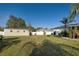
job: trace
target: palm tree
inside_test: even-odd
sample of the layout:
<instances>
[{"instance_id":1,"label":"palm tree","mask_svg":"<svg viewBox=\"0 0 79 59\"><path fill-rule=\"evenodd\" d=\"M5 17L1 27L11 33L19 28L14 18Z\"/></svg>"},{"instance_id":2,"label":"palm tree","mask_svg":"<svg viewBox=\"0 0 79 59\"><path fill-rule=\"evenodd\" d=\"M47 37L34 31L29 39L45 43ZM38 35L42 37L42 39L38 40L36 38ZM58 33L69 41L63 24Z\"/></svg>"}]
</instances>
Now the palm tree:
<instances>
[{"instance_id":1,"label":"palm tree","mask_svg":"<svg viewBox=\"0 0 79 59\"><path fill-rule=\"evenodd\" d=\"M63 24L64 24L65 31L64 32L64 36L67 37L68 36L67 33L68 25L72 22L74 21L72 19L71 21L68 17L64 17L60 22Z\"/></svg>"},{"instance_id":2,"label":"palm tree","mask_svg":"<svg viewBox=\"0 0 79 59\"><path fill-rule=\"evenodd\" d=\"M65 17L60 21L63 25L64 23L64 27L66 31L68 23L68 18Z\"/></svg>"},{"instance_id":3,"label":"palm tree","mask_svg":"<svg viewBox=\"0 0 79 59\"><path fill-rule=\"evenodd\" d=\"M69 15L70 20L74 20L74 18L75 18L78 13L79 15L79 3L75 3L77 4L71 4L70 13L70 17Z\"/></svg>"},{"instance_id":4,"label":"palm tree","mask_svg":"<svg viewBox=\"0 0 79 59\"><path fill-rule=\"evenodd\" d=\"M69 21L74 21L76 16L79 14L79 3L75 4L71 4L70 12ZM74 37L74 31L72 35L73 35L73 39Z\"/></svg>"},{"instance_id":5,"label":"palm tree","mask_svg":"<svg viewBox=\"0 0 79 59\"><path fill-rule=\"evenodd\" d=\"M66 34L67 28L68 20L65 16L60 22L63 24L64 24L65 32L64 30L64 35L66 38L67 35Z\"/></svg>"}]
</instances>

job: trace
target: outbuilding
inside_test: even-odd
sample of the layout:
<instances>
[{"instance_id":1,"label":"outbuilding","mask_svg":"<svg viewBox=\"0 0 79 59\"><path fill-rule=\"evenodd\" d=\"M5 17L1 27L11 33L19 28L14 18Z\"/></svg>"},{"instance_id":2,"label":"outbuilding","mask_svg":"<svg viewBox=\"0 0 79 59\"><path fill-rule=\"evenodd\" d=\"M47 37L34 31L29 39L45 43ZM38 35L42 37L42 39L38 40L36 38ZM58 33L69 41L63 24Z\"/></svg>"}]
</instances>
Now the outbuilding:
<instances>
[{"instance_id":1,"label":"outbuilding","mask_svg":"<svg viewBox=\"0 0 79 59\"><path fill-rule=\"evenodd\" d=\"M29 36L29 30L25 29L4 29L4 36Z\"/></svg>"}]
</instances>

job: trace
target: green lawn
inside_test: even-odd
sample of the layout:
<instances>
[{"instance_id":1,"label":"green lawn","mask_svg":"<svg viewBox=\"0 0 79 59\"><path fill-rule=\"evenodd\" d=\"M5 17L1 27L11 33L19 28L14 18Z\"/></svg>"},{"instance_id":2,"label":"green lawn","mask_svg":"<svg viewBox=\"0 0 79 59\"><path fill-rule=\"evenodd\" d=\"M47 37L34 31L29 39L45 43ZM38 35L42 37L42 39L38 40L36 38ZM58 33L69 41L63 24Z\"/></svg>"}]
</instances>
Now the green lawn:
<instances>
[{"instance_id":1,"label":"green lawn","mask_svg":"<svg viewBox=\"0 0 79 59\"><path fill-rule=\"evenodd\" d=\"M72 55L77 56L78 55L79 57L79 40L69 40L68 38L68 40L60 38L61 37L47 36L28 36L24 37L4 37L3 42L4 45L1 52L0 51L0 55L4 56L2 55L9 56L29 56L27 55L34 56L67 56L71 55L74 56Z\"/></svg>"}]
</instances>

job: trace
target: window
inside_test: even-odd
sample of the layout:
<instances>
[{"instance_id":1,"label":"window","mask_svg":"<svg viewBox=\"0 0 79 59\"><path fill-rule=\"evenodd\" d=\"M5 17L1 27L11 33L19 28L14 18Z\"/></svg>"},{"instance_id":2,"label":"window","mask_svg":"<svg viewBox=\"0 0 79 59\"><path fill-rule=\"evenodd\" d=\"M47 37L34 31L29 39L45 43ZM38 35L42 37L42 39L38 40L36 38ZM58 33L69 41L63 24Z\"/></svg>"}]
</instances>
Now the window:
<instances>
[{"instance_id":1,"label":"window","mask_svg":"<svg viewBox=\"0 0 79 59\"><path fill-rule=\"evenodd\" d=\"M25 31L26 30L22 31L25 32Z\"/></svg>"},{"instance_id":2,"label":"window","mask_svg":"<svg viewBox=\"0 0 79 59\"><path fill-rule=\"evenodd\" d=\"M11 29L10 32L13 32Z\"/></svg>"}]
</instances>

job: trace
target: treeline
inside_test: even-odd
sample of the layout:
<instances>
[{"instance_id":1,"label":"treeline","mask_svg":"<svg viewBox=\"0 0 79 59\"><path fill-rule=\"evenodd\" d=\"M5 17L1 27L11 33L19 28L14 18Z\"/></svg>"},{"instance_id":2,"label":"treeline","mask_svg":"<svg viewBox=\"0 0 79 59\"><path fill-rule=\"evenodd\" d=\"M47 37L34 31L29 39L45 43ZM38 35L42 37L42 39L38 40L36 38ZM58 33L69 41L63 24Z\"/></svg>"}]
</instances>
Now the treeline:
<instances>
[{"instance_id":1,"label":"treeline","mask_svg":"<svg viewBox=\"0 0 79 59\"><path fill-rule=\"evenodd\" d=\"M19 29L29 29L31 31L35 31L35 29L31 24L27 24L24 19L11 15L10 15L6 25L6 28L10 28Z\"/></svg>"},{"instance_id":2,"label":"treeline","mask_svg":"<svg viewBox=\"0 0 79 59\"><path fill-rule=\"evenodd\" d=\"M23 18L17 17L13 15L10 15L7 22L6 21L6 25L5 28L14 29L28 29L30 32L35 31L40 29L44 29L41 27L36 27L38 28L33 27L31 23L29 23L27 24ZM0 31L3 31L5 29L1 27L0 26Z\"/></svg>"}]
</instances>

